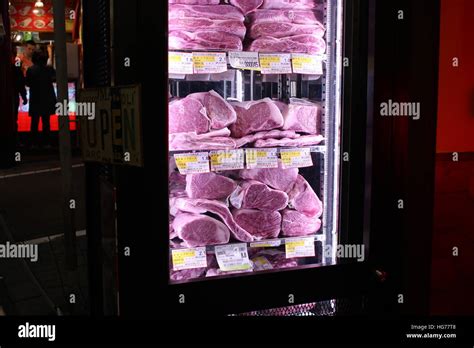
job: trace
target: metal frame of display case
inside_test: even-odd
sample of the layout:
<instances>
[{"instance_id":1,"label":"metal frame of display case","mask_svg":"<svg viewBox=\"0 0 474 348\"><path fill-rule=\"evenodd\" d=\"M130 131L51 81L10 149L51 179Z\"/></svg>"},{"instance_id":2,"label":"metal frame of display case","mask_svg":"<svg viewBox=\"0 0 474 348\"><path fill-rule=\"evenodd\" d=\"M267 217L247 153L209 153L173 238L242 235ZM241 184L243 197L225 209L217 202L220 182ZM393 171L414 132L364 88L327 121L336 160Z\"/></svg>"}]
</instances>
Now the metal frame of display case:
<instances>
[{"instance_id":1,"label":"metal frame of display case","mask_svg":"<svg viewBox=\"0 0 474 348\"><path fill-rule=\"evenodd\" d=\"M297 269L281 270L277 272L259 272L246 276L230 275L216 279L210 278L193 282L166 285L167 313L174 316L202 316L201 308L205 308L206 315L221 315L291 305L288 301L290 295L295 297L295 303L301 303L367 294L373 280L368 262L353 262L343 263L342 259L339 264L318 267L313 265L301 266ZM349 1L344 5L347 9L345 30L350 37L355 32L359 33L359 41L367 34L368 18L368 3ZM359 61L361 64L348 69L357 75L358 83L363 86L367 76L367 50L352 52L354 62ZM329 95L334 95L336 76L331 73L336 70L329 65L326 70L331 72L329 76L322 77L326 98L326 108L335 106L337 101L328 99ZM356 151L362 151L361 162L350 161L351 171L340 173L344 179L350 173L352 182L356 182L355 175L361 175L360 180L364 181L365 169L365 151L359 146ZM365 141L366 118L358 116L359 127L351 127L350 133L360 133L354 136ZM335 175L324 171L324 195L333 190L331 182ZM331 141L339 125L326 119L326 136ZM348 105L342 105L343 113L342 127L345 129L350 120L344 113ZM361 207L367 206L365 195L361 195L357 205ZM329 18L336 18L335 7L328 6ZM327 63L331 61L331 55L336 53L336 47L329 47ZM336 163L329 163L325 157L323 166L327 168L333 167ZM336 110L327 110L325 115L334 115ZM341 201L345 201L347 192L341 192ZM361 91L367 99L367 92L362 86ZM324 224L332 217L325 215ZM357 19L347 17L349 15L361 16ZM347 69L342 77L346 79ZM341 158L338 153L334 159ZM358 244L362 244L364 240L360 239ZM178 301L184 298L184 304ZM337 2L328 1L329 4ZM164 276L161 281L165 281Z\"/></svg>"}]
</instances>

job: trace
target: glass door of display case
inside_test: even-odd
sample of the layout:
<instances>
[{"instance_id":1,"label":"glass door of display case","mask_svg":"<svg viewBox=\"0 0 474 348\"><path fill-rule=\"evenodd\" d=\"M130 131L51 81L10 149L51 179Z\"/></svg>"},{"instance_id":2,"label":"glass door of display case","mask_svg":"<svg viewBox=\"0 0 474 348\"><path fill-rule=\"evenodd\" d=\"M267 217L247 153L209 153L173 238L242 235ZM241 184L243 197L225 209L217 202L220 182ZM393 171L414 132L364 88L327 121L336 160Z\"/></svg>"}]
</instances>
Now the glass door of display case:
<instances>
[{"instance_id":1,"label":"glass door of display case","mask_svg":"<svg viewBox=\"0 0 474 348\"><path fill-rule=\"evenodd\" d=\"M251 277L263 274L334 265L339 233L340 184L342 33L343 4L337 0L316 0L312 1L263 1L260 7L246 7L249 2L233 2L247 4L239 7L218 1L205 5L168 4L169 53L168 157L169 167L169 284L207 281L231 277Z\"/></svg>"}]
</instances>

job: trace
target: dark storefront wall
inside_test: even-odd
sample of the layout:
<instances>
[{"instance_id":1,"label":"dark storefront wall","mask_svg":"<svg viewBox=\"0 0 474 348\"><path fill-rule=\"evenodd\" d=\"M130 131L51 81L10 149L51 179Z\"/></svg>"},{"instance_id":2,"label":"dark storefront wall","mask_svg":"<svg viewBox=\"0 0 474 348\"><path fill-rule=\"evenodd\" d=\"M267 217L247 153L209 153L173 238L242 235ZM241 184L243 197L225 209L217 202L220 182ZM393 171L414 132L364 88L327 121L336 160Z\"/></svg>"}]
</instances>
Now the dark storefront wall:
<instances>
[{"instance_id":1,"label":"dark storefront wall","mask_svg":"<svg viewBox=\"0 0 474 348\"><path fill-rule=\"evenodd\" d=\"M474 315L474 301L472 297L474 290L474 272L472 268L474 261L474 220L472 216L474 208L474 47L471 43L474 36L474 28L472 24L474 13L474 0L442 0L441 5L439 84L435 202L431 293L431 313L437 315ZM459 249L459 257L452 256L452 249L456 245ZM453 58L458 58L458 67L453 66ZM458 154L458 161L453 161L453 152Z\"/></svg>"},{"instance_id":2,"label":"dark storefront wall","mask_svg":"<svg viewBox=\"0 0 474 348\"><path fill-rule=\"evenodd\" d=\"M8 7L9 7L8 0L0 0L0 13L2 14L6 32L6 36L0 46L0 168L9 166L13 164L14 160L15 132L15 122L13 118L13 109L12 102L13 98L11 84L12 86L11 65L11 50Z\"/></svg>"}]
</instances>

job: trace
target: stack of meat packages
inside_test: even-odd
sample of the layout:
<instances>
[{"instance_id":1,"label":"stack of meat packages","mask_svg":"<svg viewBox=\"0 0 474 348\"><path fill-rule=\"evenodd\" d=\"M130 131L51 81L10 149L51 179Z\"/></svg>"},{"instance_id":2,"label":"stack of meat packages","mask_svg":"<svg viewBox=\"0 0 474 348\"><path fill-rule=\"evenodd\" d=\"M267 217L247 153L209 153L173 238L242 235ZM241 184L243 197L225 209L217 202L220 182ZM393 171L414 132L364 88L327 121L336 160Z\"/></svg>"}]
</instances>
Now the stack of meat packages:
<instances>
[{"instance_id":1,"label":"stack of meat packages","mask_svg":"<svg viewBox=\"0 0 474 348\"><path fill-rule=\"evenodd\" d=\"M324 139L321 135L320 123L322 112L320 105L303 99L291 98L289 104L267 98L258 101L238 102L228 102L212 89L210 92L193 93L184 98L172 100L169 104L169 150L173 151L196 150L227 150L240 148L249 145L259 148L266 147L289 147L317 145Z\"/></svg>"},{"instance_id":2,"label":"stack of meat packages","mask_svg":"<svg viewBox=\"0 0 474 348\"><path fill-rule=\"evenodd\" d=\"M324 39L325 29L321 22L322 15L321 6L314 0L229 0L229 4L220 4L220 0L169 0L169 49L176 50L242 50L244 37L247 43L246 47L248 51L269 52L320 54L325 52L326 45ZM247 17L247 28L244 22Z\"/></svg>"},{"instance_id":3,"label":"stack of meat packages","mask_svg":"<svg viewBox=\"0 0 474 348\"><path fill-rule=\"evenodd\" d=\"M322 203L310 185L296 168L282 168L281 163L278 168L258 169L246 169L226 172L182 175L172 170L169 180L170 184L170 238L172 247L195 247L224 244L234 241L249 242L284 237L306 236L316 233L321 226ZM257 252L250 256L264 256L275 267L292 267L297 262L281 263L285 259L280 255L261 255ZM218 267L210 266L215 271L207 276L220 274Z\"/></svg>"},{"instance_id":4,"label":"stack of meat packages","mask_svg":"<svg viewBox=\"0 0 474 348\"><path fill-rule=\"evenodd\" d=\"M326 44L324 39L325 29L321 23L323 15L321 5L317 4L315 0L263 0L259 8L248 14L248 28L247 37L250 41L247 47L248 51L294 53L321 54L325 52Z\"/></svg>"},{"instance_id":5,"label":"stack of meat packages","mask_svg":"<svg viewBox=\"0 0 474 348\"><path fill-rule=\"evenodd\" d=\"M244 22L244 16L239 9L231 5L219 4L219 0L169 0L169 49L174 50L242 50L243 46L242 43L246 33L246 28Z\"/></svg>"},{"instance_id":6,"label":"stack of meat packages","mask_svg":"<svg viewBox=\"0 0 474 348\"><path fill-rule=\"evenodd\" d=\"M320 23L323 17L322 6L318 1L312 0L230 0L230 3L237 7L246 15L248 20L247 41L247 51L265 52L321 54L325 52L326 46L324 39L325 27Z\"/></svg>"}]
</instances>

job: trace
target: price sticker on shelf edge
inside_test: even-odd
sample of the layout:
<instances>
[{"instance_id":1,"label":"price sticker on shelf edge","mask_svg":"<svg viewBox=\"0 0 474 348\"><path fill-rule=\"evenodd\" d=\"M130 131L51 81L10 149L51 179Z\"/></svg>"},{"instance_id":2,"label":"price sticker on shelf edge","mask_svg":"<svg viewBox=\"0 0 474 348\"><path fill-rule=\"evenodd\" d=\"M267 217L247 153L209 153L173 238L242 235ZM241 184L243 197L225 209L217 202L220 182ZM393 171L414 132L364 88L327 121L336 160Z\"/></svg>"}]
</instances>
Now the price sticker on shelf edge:
<instances>
[{"instance_id":1,"label":"price sticker on shelf edge","mask_svg":"<svg viewBox=\"0 0 474 348\"><path fill-rule=\"evenodd\" d=\"M206 152L199 153L174 154L176 164L180 173L185 175L189 174L193 174L206 173L210 172L209 167L209 154Z\"/></svg>"},{"instance_id":2,"label":"price sticker on shelf edge","mask_svg":"<svg viewBox=\"0 0 474 348\"><path fill-rule=\"evenodd\" d=\"M222 245L215 246L215 253L216 257L219 267L222 271L240 271L252 269L252 265L249 259L247 250L247 246L244 242L239 244Z\"/></svg>"},{"instance_id":3,"label":"price sticker on shelf edge","mask_svg":"<svg viewBox=\"0 0 474 348\"><path fill-rule=\"evenodd\" d=\"M181 270L198 268L207 267L206 248L204 247L197 247L199 248L185 249L176 249L172 250L172 256L173 270L177 271Z\"/></svg>"},{"instance_id":4,"label":"price sticker on shelf edge","mask_svg":"<svg viewBox=\"0 0 474 348\"><path fill-rule=\"evenodd\" d=\"M282 162L282 167L286 169L289 168L296 168L309 167L313 165L310 148L298 148L294 149L280 149L280 155Z\"/></svg>"},{"instance_id":5,"label":"price sticker on shelf edge","mask_svg":"<svg viewBox=\"0 0 474 348\"><path fill-rule=\"evenodd\" d=\"M211 171L232 170L240 169L244 169L244 152L242 148L238 150L228 150L210 151Z\"/></svg>"},{"instance_id":6,"label":"price sticker on shelf edge","mask_svg":"<svg viewBox=\"0 0 474 348\"><path fill-rule=\"evenodd\" d=\"M193 74L194 70L193 65L193 53L177 52L169 52L169 74L177 74L181 75L186 74Z\"/></svg>"},{"instance_id":7,"label":"price sticker on shelf edge","mask_svg":"<svg viewBox=\"0 0 474 348\"><path fill-rule=\"evenodd\" d=\"M292 64L294 73L314 75L323 75L322 61L322 57L313 55L304 54L296 53L292 53Z\"/></svg>"},{"instance_id":8,"label":"price sticker on shelf edge","mask_svg":"<svg viewBox=\"0 0 474 348\"><path fill-rule=\"evenodd\" d=\"M237 69L252 70L260 70L259 56L258 52L229 52L229 62L232 67Z\"/></svg>"},{"instance_id":9,"label":"price sticker on shelf edge","mask_svg":"<svg viewBox=\"0 0 474 348\"><path fill-rule=\"evenodd\" d=\"M279 239L274 240L260 241L255 242L251 242L250 245L251 248L258 248L273 247L277 247L281 245L281 240Z\"/></svg>"},{"instance_id":10,"label":"price sticker on shelf edge","mask_svg":"<svg viewBox=\"0 0 474 348\"><path fill-rule=\"evenodd\" d=\"M260 149L246 149L246 165L247 169L272 168L278 168L278 158L277 149L273 148L267 149L262 148Z\"/></svg>"},{"instance_id":11,"label":"price sticker on shelf edge","mask_svg":"<svg viewBox=\"0 0 474 348\"><path fill-rule=\"evenodd\" d=\"M260 65L262 74L292 74L291 58L291 54L274 54L260 53L259 56Z\"/></svg>"},{"instance_id":12,"label":"price sticker on shelf edge","mask_svg":"<svg viewBox=\"0 0 474 348\"><path fill-rule=\"evenodd\" d=\"M285 239L286 258L309 257L315 256L315 251L314 238L310 237L301 237L299 238L289 238Z\"/></svg>"},{"instance_id":13,"label":"price sticker on shelf edge","mask_svg":"<svg viewBox=\"0 0 474 348\"><path fill-rule=\"evenodd\" d=\"M227 71L227 60L226 53L214 52L193 52L194 73L198 74L201 73L207 74L212 73L222 73Z\"/></svg>"}]
</instances>

